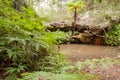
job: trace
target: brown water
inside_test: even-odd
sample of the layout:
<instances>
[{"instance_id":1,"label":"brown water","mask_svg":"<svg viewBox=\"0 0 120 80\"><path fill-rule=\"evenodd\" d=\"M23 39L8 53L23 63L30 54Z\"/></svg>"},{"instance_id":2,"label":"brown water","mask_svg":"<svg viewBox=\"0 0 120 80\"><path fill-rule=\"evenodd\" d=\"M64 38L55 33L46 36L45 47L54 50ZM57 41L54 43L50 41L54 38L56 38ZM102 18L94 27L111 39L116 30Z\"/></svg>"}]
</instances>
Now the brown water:
<instances>
[{"instance_id":1,"label":"brown water","mask_svg":"<svg viewBox=\"0 0 120 80\"><path fill-rule=\"evenodd\" d=\"M86 59L101 58L110 58L108 57L113 58L119 58L120 56L120 49L117 48L119 47L104 46L89 45L81 44L64 44L66 45L62 45L61 44L60 49L61 52L66 54L69 60L73 61L77 61Z\"/></svg>"}]
</instances>

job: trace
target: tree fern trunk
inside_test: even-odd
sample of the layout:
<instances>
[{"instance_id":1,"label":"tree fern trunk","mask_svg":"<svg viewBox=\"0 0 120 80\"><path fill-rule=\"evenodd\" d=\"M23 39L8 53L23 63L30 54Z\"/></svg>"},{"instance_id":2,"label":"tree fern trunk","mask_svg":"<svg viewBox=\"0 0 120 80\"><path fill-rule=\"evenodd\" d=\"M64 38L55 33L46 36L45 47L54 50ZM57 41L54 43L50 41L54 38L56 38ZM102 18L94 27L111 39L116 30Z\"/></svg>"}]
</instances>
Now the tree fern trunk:
<instances>
[{"instance_id":1,"label":"tree fern trunk","mask_svg":"<svg viewBox=\"0 0 120 80\"><path fill-rule=\"evenodd\" d=\"M18 10L19 12L23 12L23 11L22 7L25 6L23 7L27 7L27 5L25 1L26 0L13 0L14 6L14 8Z\"/></svg>"}]
</instances>

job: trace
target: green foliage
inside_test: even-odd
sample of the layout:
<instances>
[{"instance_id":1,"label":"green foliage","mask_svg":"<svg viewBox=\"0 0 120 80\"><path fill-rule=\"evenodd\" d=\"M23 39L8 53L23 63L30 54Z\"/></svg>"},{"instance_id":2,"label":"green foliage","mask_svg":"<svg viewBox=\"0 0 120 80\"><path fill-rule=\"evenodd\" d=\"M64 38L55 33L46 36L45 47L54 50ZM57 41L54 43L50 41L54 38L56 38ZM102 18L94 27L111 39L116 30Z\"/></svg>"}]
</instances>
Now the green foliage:
<instances>
[{"instance_id":1,"label":"green foliage","mask_svg":"<svg viewBox=\"0 0 120 80\"><path fill-rule=\"evenodd\" d=\"M41 77L41 80L43 76L44 80L79 80L79 75L77 74L55 74L43 72L35 72L33 73L27 73L23 74L23 79L21 80L39 80Z\"/></svg>"},{"instance_id":2,"label":"green foliage","mask_svg":"<svg viewBox=\"0 0 120 80\"><path fill-rule=\"evenodd\" d=\"M51 55L45 57L45 58L40 61L39 60L39 65L41 65L41 70L44 71L49 72L47 71L51 72L56 73L61 73L60 69L61 71L61 67L67 66L66 65L67 63L65 55L57 52L53 54L49 54ZM55 54L57 55L54 55ZM50 60L50 61L49 62L49 60Z\"/></svg>"},{"instance_id":3,"label":"green foliage","mask_svg":"<svg viewBox=\"0 0 120 80\"><path fill-rule=\"evenodd\" d=\"M78 9L79 11L84 9L85 6L83 1L81 0L80 1L74 2L70 2L66 5L68 5L68 10L70 10L74 11L74 23L76 23L78 16Z\"/></svg>"},{"instance_id":4,"label":"green foliage","mask_svg":"<svg viewBox=\"0 0 120 80\"><path fill-rule=\"evenodd\" d=\"M27 73L23 73L22 76L22 80L31 80L29 79L33 80L37 79L36 80L40 79L49 80L90 80L88 79L93 80L101 80L101 77L100 76L96 76L92 74L83 72L83 71L80 70L84 69L87 65L89 69L94 69L96 65L101 65L101 67L106 68L115 64L119 64L120 62L120 60L106 59L95 59L91 60L87 60L83 62L78 62L74 65L76 66L68 66L62 67L60 71L61 73L56 74L47 72L41 72Z\"/></svg>"},{"instance_id":5,"label":"green foliage","mask_svg":"<svg viewBox=\"0 0 120 80\"><path fill-rule=\"evenodd\" d=\"M83 62L77 62L75 66L76 68L76 69L80 70L86 66L86 65L91 69L92 69L98 64L102 66L104 68L106 68L113 65L117 63L119 64L120 62L119 60L105 59L95 59L91 60L87 60Z\"/></svg>"},{"instance_id":6,"label":"green foliage","mask_svg":"<svg viewBox=\"0 0 120 80\"><path fill-rule=\"evenodd\" d=\"M27 67L26 65L19 64L19 65L14 63L14 65L15 67L10 67L6 68L6 73L4 74L14 74L12 73L16 74L22 72L20 71L25 71L23 70L28 68ZM13 64L12 63L12 65L13 65ZM17 66L15 66L15 65L16 65Z\"/></svg>"},{"instance_id":7,"label":"green foliage","mask_svg":"<svg viewBox=\"0 0 120 80\"><path fill-rule=\"evenodd\" d=\"M68 39L70 34L68 33L66 33L61 31L57 31L55 32L47 32L46 35L41 38L41 39L47 43L47 44L51 45L53 45L47 41L49 41L53 42L53 44L56 44L63 43L61 42Z\"/></svg>"},{"instance_id":8,"label":"green foliage","mask_svg":"<svg viewBox=\"0 0 120 80\"><path fill-rule=\"evenodd\" d=\"M110 37L106 39L106 43L109 45L119 45L120 43L120 24L116 24L113 28L114 29L112 29L107 33L107 37Z\"/></svg>"},{"instance_id":9,"label":"green foliage","mask_svg":"<svg viewBox=\"0 0 120 80\"><path fill-rule=\"evenodd\" d=\"M7 76L4 80L18 80L18 77L15 75L11 75Z\"/></svg>"},{"instance_id":10,"label":"green foliage","mask_svg":"<svg viewBox=\"0 0 120 80\"><path fill-rule=\"evenodd\" d=\"M60 42L57 42L66 38L66 35L63 34L63 32L48 32L46 31L46 27L42 25L42 23L45 19L44 18L40 18L38 17L33 9L34 8L29 7L25 8L26 7L22 7L23 12L20 12L15 9L12 0L3 0L5 1L0 0L0 22L0 64L4 64L2 65L0 65L0 67L4 67L5 65L7 72L5 73L11 73L9 74L16 73L20 73L23 71L27 71L42 70L42 66L45 65L44 67L49 66L48 62L49 64L51 60L51 58L55 58L53 60L57 57L56 56L60 57L59 60L62 59L61 54L57 55L58 52L55 52L54 44L58 44ZM54 65L55 66L57 66L57 68L63 66L61 61L61 66L59 66L59 63L54 63L56 61L53 61ZM46 60L45 61L46 57L50 57L47 60L48 63L45 64Z\"/></svg>"},{"instance_id":11,"label":"green foliage","mask_svg":"<svg viewBox=\"0 0 120 80\"><path fill-rule=\"evenodd\" d=\"M80 73L78 74L74 73L70 74L68 73L56 74L45 72L36 72L32 73L26 73L22 74L23 78L19 80L37 80L41 79L48 80L89 80L87 79L94 80L99 80L101 79L91 74L85 73Z\"/></svg>"},{"instance_id":12,"label":"green foliage","mask_svg":"<svg viewBox=\"0 0 120 80\"><path fill-rule=\"evenodd\" d=\"M76 2L71 2L67 3L68 7L68 10L72 10L76 8L81 10L84 9L85 6L83 1L81 0Z\"/></svg>"}]
</instances>

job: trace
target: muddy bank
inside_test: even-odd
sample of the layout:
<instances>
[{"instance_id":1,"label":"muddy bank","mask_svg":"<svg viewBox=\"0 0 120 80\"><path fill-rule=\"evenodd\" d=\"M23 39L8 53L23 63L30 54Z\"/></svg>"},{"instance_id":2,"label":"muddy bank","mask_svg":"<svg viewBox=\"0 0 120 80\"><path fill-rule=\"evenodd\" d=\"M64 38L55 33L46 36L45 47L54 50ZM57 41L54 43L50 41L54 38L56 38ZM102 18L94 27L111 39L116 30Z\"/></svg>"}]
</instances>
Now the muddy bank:
<instances>
[{"instance_id":1,"label":"muddy bank","mask_svg":"<svg viewBox=\"0 0 120 80\"><path fill-rule=\"evenodd\" d=\"M112 58L116 58L120 57L120 49L117 48L119 47L104 46L89 45L81 44L66 44L64 45L60 45L60 52L65 53L66 54L68 59L71 61L76 61L74 62L81 60L87 59L100 58L104 58L108 57Z\"/></svg>"}]
</instances>

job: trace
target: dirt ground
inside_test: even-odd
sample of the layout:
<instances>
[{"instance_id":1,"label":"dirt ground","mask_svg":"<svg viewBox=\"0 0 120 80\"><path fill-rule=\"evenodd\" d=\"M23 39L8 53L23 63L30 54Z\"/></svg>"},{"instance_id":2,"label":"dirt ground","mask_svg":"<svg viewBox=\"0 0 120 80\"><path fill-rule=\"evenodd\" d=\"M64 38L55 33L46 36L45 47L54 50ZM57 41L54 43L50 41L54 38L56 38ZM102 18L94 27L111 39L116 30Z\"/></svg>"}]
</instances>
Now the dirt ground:
<instances>
[{"instance_id":1,"label":"dirt ground","mask_svg":"<svg viewBox=\"0 0 120 80\"><path fill-rule=\"evenodd\" d=\"M3 72L4 71L0 70L0 80L3 80Z\"/></svg>"},{"instance_id":2,"label":"dirt ground","mask_svg":"<svg viewBox=\"0 0 120 80\"><path fill-rule=\"evenodd\" d=\"M87 45L81 44L69 44L67 45L62 45L60 46L60 50L61 52L66 54L69 61L75 63L78 61L82 61L83 62L88 59L90 60L95 59L100 59L104 58L108 59L109 58L114 60L118 59L116 60L120 60L120 49L118 47L102 46ZM106 68L99 64L96 64L94 68L92 69L91 69L87 66L86 66L82 69L83 71L91 73L101 77L102 79L103 80L120 80L120 64L116 64L116 63ZM3 74L1 70L0 71L0 80L2 80L3 76L1 75Z\"/></svg>"},{"instance_id":3,"label":"dirt ground","mask_svg":"<svg viewBox=\"0 0 120 80\"><path fill-rule=\"evenodd\" d=\"M120 64L115 64L112 66L107 67L109 68L105 68L100 65L96 65L94 69L90 70L89 68L88 71L89 72L91 73L102 77L102 80L120 80Z\"/></svg>"},{"instance_id":4,"label":"dirt ground","mask_svg":"<svg viewBox=\"0 0 120 80\"><path fill-rule=\"evenodd\" d=\"M91 69L90 67L86 66L83 68L81 70L95 75L101 77L101 80L120 80L120 64L114 64L110 66L106 67L103 66L99 64L97 64L94 66L95 67Z\"/></svg>"},{"instance_id":5,"label":"dirt ground","mask_svg":"<svg viewBox=\"0 0 120 80\"><path fill-rule=\"evenodd\" d=\"M61 52L66 54L68 59L69 60L74 63L78 61L83 61L87 59L100 59L104 58L108 59L109 58L114 60L118 59L117 60L119 59L120 61L120 49L118 47L102 46L87 45L79 44L72 44L68 45L62 45L60 46L60 50ZM120 64L113 64L113 65L106 68L105 68L101 65L100 64L96 64L94 68L92 69L91 69L86 66L83 70L90 73L97 75L102 77L102 80L120 80Z\"/></svg>"}]
</instances>

